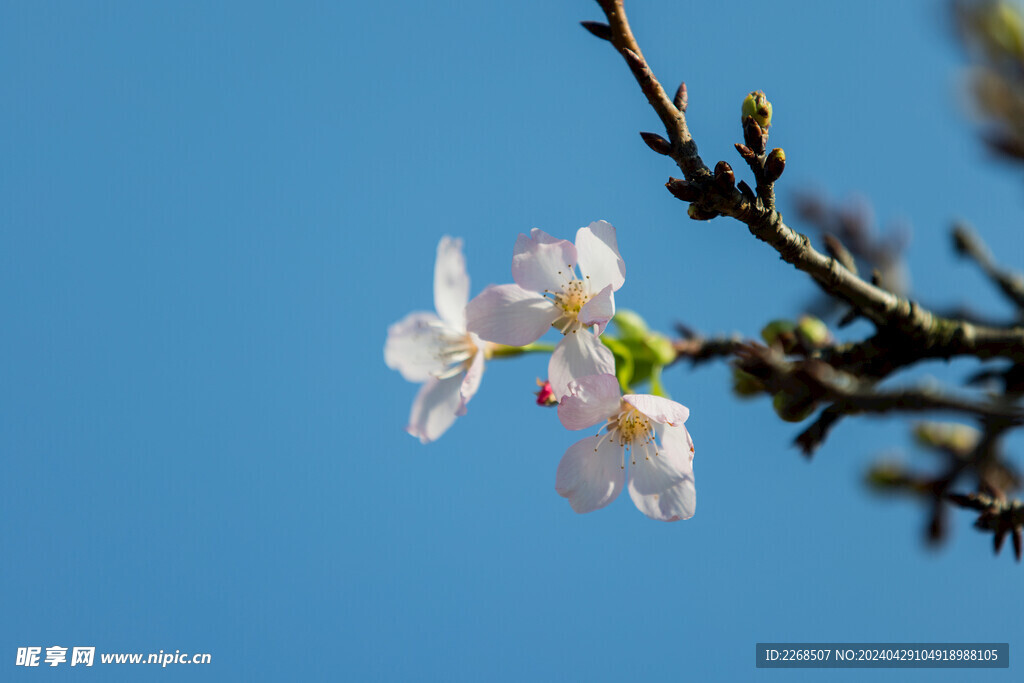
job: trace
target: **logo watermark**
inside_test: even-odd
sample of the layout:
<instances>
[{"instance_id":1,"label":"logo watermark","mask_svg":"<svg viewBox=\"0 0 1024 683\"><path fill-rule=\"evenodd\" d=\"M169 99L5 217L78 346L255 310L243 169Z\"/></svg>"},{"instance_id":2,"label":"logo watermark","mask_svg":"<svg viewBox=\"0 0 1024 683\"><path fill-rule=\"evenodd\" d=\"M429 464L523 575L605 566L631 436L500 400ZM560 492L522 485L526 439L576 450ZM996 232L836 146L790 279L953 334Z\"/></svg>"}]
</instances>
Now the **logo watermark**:
<instances>
[{"instance_id":1,"label":"logo watermark","mask_svg":"<svg viewBox=\"0 0 1024 683\"><path fill-rule=\"evenodd\" d=\"M15 662L16 666L32 667L47 666L54 667L66 664L72 667L79 666L92 667L97 661L95 646L84 647L80 646L66 647L58 645L48 647L30 646L17 648ZM159 664L162 668L172 664L211 664L212 656L208 653L200 653L192 654L178 650L173 652L161 650L156 653L99 653L98 664Z\"/></svg>"}]
</instances>

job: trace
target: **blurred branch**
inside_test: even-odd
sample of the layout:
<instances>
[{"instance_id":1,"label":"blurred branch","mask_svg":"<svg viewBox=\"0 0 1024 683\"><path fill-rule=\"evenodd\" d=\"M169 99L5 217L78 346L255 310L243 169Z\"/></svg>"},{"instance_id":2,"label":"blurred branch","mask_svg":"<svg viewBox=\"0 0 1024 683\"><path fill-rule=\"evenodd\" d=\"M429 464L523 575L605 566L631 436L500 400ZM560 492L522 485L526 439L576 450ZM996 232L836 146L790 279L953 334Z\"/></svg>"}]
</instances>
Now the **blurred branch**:
<instances>
[{"instance_id":1,"label":"blurred branch","mask_svg":"<svg viewBox=\"0 0 1024 683\"><path fill-rule=\"evenodd\" d=\"M894 391L880 391L874 388L878 379L893 367L890 354L876 347L877 356L864 363L850 363L856 372L825 362L825 358L843 358L839 348L830 346L814 350L796 346L793 350L804 357L790 361L779 348L766 346L736 336L707 338L684 326L676 326L681 338L672 341L676 356L674 363L689 359L694 365L718 358L736 358L735 367L748 376L748 380L733 387L739 395L769 394L775 396L775 408L786 420L801 421L821 404L829 404L808 427L797 436L794 442L807 457L813 454L840 420L848 415L863 414L945 412L967 415L991 424L1002 424L1008 427L1024 424L1024 410L1015 405L1016 395L1008 394L1014 400L994 401L978 401L929 387L908 388ZM997 373L993 377L1004 380L1005 372Z\"/></svg>"},{"instance_id":2,"label":"blurred branch","mask_svg":"<svg viewBox=\"0 0 1024 683\"><path fill-rule=\"evenodd\" d=\"M980 133L989 150L1004 159L1018 163L1024 160L1024 21L1019 6L1005 0L954 0L953 5L955 21L965 44L973 55L976 65L971 69L970 80L976 113L985 119L985 129Z\"/></svg>"},{"instance_id":3,"label":"blurred branch","mask_svg":"<svg viewBox=\"0 0 1024 683\"><path fill-rule=\"evenodd\" d=\"M965 224L960 223L953 227L954 246L959 254L974 261L1012 303L1019 309L1024 309L1024 277L1017 273L1000 267L996 264L991 252L974 230Z\"/></svg>"},{"instance_id":4,"label":"blurred branch","mask_svg":"<svg viewBox=\"0 0 1024 683\"><path fill-rule=\"evenodd\" d=\"M855 376L836 370L823 361L814 358L797 361L788 361L774 349L756 344L748 344L737 352L737 367L758 379L772 393L782 393L795 399L815 403L826 402L834 404L828 409L833 412L832 423L839 414L940 411L966 414L994 424L1017 425L1024 424L1024 410L1016 406L995 402L981 402L949 394L927 387L909 388L896 391L879 391Z\"/></svg>"},{"instance_id":5,"label":"blurred branch","mask_svg":"<svg viewBox=\"0 0 1024 683\"><path fill-rule=\"evenodd\" d=\"M795 438L794 445L798 446L803 454L808 457L812 456L819 446L823 444L832 428L847 414L843 407L838 404L832 404L825 408L814 421L811 425Z\"/></svg>"},{"instance_id":6,"label":"blurred branch","mask_svg":"<svg viewBox=\"0 0 1024 683\"><path fill-rule=\"evenodd\" d=\"M880 231L874 218L872 207L866 200L856 197L841 203L834 204L811 192L799 192L793 197L797 213L801 221L811 226L822 235L828 253L837 258L852 272L870 272L876 268L880 274L880 285L900 296L908 292L908 280L903 254L909 241L909 228L891 228L884 233Z\"/></svg>"},{"instance_id":7,"label":"blurred branch","mask_svg":"<svg viewBox=\"0 0 1024 683\"><path fill-rule=\"evenodd\" d=\"M722 336L710 338L706 338L679 324L676 331L683 337L672 342L676 357L670 365L683 360L688 360L695 365L715 359L733 356L745 343L742 338L737 335L726 337Z\"/></svg>"},{"instance_id":8,"label":"blurred branch","mask_svg":"<svg viewBox=\"0 0 1024 683\"><path fill-rule=\"evenodd\" d=\"M1002 497L979 492L966 494L942 490L936 491L936 484L927 478L909 474L891 465L879 465L869 473L869 482L876 487L896 491L903 491L919 496L932 499L931 518L928 528L929 541L935 543L944 540L946 533L941 504L945 502L959 508L980 512L974 524L976 530L993 533L993 546L995 554L999 554L1008 535L1013 541L1015 559L1020 562L1022 558L1022 526L1024 522L1024 504L1019 500L1008 500Z\"/></svg>"},{"instance_id":9,"label":"blurred branch","mask_svg":"<svg viewBox=\"0 0 1024 683\"><path fill-rule=\"evenodd\" d=\"M1005 484L1015 484L1016 474L1000 460L999 443L1008 426L1003 422L986 420L982 432L974 445L962 453L965 443L951 449L943 448L941 443L932 443L931 447L945 454L949 463L946 471L939 477L909 473L896 463L878 463L869 471L868 482L877 489L885 491L903 491L931 500L931 510L928 528L928 540L933 543L942 541L946 532L942 502L981 512L975 523L975 528L994 533L994 551L998 554L1007 536L1013 537L1016 560L1021 561L1022 544L1021 529L1024 524L1024 504L1017 500L1008 501L1003 489ZM978 492L969 494L956 493L951 490L955 484L967 471L974 471L978 478ZM955 434L957 430L948 431L947 437Z\"/></svg>"}]
</instances>

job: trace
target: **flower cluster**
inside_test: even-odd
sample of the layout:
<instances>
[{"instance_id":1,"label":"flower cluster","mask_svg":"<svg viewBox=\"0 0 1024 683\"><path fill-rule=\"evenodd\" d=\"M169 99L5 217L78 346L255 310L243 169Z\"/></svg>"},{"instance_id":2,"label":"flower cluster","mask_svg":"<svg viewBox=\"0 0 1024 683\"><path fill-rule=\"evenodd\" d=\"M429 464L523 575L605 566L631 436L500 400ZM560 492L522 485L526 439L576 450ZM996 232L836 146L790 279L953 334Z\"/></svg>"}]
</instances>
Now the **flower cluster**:
<instances>
[{"instance_id":1,"label":"flower cluster","mask_svg":"<svg viewBox=\"0 0 1024 683\"><path fill-rule=\"evenodd\" d=\"M576 430L602 424L601 433L577 442L566 451L556 472L556 489L580 514L602 508L616 498L627 480L626 465L629 453L628 488L635 505L648 517L666 521L687 519L694 514L693 444L685 425L689 410L661 396L621 393L613 353L599 338L615 315L614 293L625 283L625 266L618 249L615 228L603 220L578 229L574 243L535 229L518 237L514 247L511 284L489 286L469 301L469 281L459 240L443 237L438 247L434 281L435 313L413 312L388 329L384 361L409 381L423 383L413 404L407 431L425 443L438 439L461 414L480 385L486 359L540 349L534 345L551 327L562 335L548 362L548 377L537 394L539 405L557 405L559 419L566 428Z\"/></svg>"}]
</instances>

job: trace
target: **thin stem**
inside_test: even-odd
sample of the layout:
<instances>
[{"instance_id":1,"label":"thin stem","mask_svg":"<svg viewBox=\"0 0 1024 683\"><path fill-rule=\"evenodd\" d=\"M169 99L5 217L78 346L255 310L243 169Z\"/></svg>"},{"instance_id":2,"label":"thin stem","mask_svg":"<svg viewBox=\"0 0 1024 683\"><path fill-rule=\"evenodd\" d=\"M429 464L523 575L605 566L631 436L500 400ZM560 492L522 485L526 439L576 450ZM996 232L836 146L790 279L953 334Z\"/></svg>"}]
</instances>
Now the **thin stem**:
<instances>
[{"instance_id":1,"label":"thin stem","mask_svg":"<svg viewBox=\"0 0 1024 683\"><path fill-rule=\"evenodd\" d=\"M953 234L955 246L960 254L973 260L979 267L1012 303L1019 309L1024 309L1024 278L1020 274L1001 267L997 264L991 252L978 235L967 226L962 224L954 227Z\"/></svg>"},{"instance_id":2,"label":"thin stem","mask_svg":"<svg viewBox=\"0 0 1024 683\"><path fill-rule=\"evenodd\" d=\"M496 344L489 350L489 358L503 358L514 357L529 353L550 353L554 351L555 344L536 342L520 347L501 345Z\"/></svg>"}]
</instances>

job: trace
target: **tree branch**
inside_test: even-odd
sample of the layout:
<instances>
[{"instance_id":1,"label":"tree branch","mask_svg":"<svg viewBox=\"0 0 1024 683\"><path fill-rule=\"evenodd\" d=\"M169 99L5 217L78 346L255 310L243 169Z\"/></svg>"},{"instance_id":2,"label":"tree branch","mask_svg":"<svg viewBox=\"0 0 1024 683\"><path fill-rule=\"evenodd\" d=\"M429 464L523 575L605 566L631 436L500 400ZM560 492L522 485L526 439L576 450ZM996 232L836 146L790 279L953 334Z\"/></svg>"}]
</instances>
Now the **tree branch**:
<instances>
[{"instance_id":1,"label":"tree branch","mask_svg":"<svg viewBox=\"0 0 1024 683\"><path fill-rule=\"evenodd\" d=\"M772 246L786 262L811 276L824 291L850 304L881 331L894 332L902 337L901 344L914 348L914 354L905 356L905 365L920 359L969 355L981 358L1004 357L1024 363L1024 327L1017 326L1005 328L975 325L966 321L943 318L916 304L859 277L836 259L815 251L808 238L786 225L779 212L766 206L761 199L734 187L717 183L697 152L697 147L686 125L685 115L669 98L645 60L626 18L622 0L598 0L609 22L610 40L626 61L650 104L664 124L672 146L670 154L684 174L686 181L672 181L689 187L677 186L673 193L697 206L694 217L707 218L720 214L732 217L747 225L751 234Z\"/></svg>"}]
</instances>

